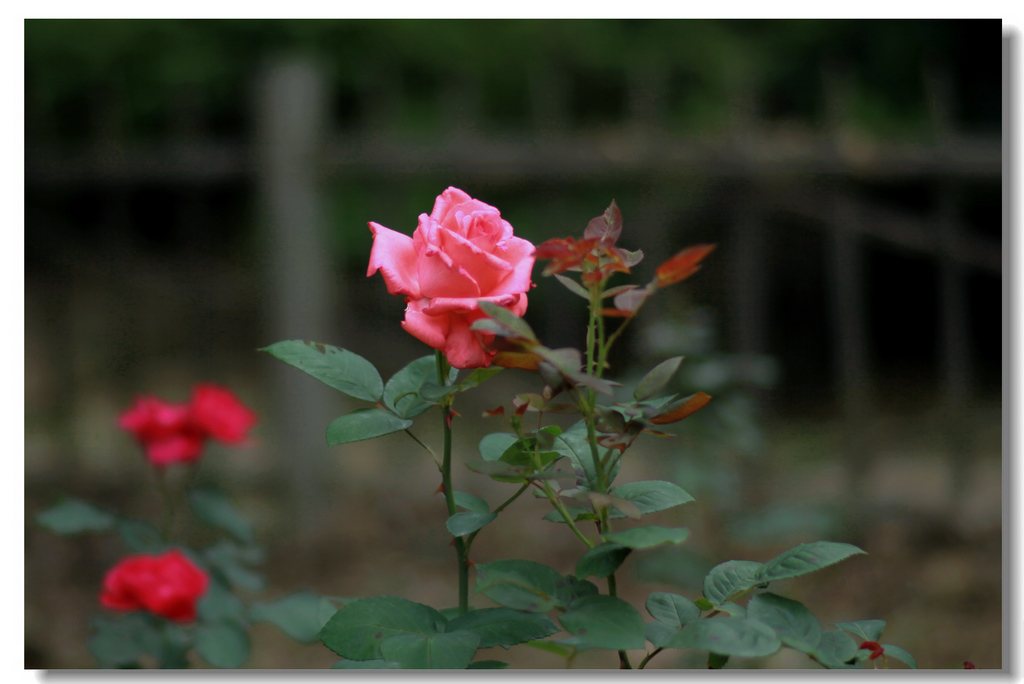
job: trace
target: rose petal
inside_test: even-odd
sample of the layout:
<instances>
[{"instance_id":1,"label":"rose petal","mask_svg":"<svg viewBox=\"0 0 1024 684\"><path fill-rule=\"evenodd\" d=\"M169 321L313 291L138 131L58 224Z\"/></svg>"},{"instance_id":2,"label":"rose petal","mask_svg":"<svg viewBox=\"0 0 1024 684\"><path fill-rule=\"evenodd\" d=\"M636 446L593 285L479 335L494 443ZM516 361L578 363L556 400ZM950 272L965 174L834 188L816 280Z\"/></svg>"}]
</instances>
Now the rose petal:
<instances>
[{"instance_id":1,"label":"rose petal","mask_svg":"<svg viewBox=\"0 0 1024 684\"><path fill-rule=\"evenodd\" d=\"M448 230L442 230L439 236L443 252L449 256L453 262L472 275L479 287L481 296L492 294L493 289L513 271L513 265L500 255L493 254L484 250L464 237ZM497 249L492 244L491 249Z\"/></svg>"},{"instance_id":2,"label":"rose petal","mask_svg":"<svg viewBox=\"0 0 1024 684\"><path fill-rule=\"evenodd\" d=\"M494 335L470 330L470 321L464 316L454 314L450 316L451 325L444 348L444 352L449 364L455 368L464 369L476 368L489 366L493 357L496 352L485 350L484 345Z\"/></svg>"},{"instance_id":3,"label":"rose petal","mask_svg":"<svg viewBox=\"0 0 1024 684\"><path fill-rule=\"evenodd\" d=\"M204 440L201 434L186 432L167 437L158 441L152 441L145 444L146 455L148 460L154 465L163 466L196 461L199 457L202 451Z\"/></svg>"},{"instance_id":4,"label":"rose petal","mask_svg":"<svg viewBox=\"0 0 1024 684\"><path fill-rule=\"evenodd\" d=\"M528 301L526 293L520 295L518 300L508 307L511 312L521 318L526 311Z\"/></svg>"},{"instance_id":5,"label":"rose petal","mask_svg":"<svg viewBox=\"0 0 1024 684\"><path fill-rule=\"evenodd\" d=\"M191 411L189 405L168 403L157 397L151 396L143 396L137 398L133 406L119 416L118 423L121 428L133 433L137 440L143 443L163 439L188 429L191 419Z\"/></svg>"},{"instance_id":6,"label":"rose petal","mask_svg":"<svg viewBox=\"0 0 1024 684\"><path fill-rule=\"evenodd\" d=\"M513 230L511 224L502 219L498 210L485 204L475 201L478 206L473 207L468 203L457 208L455 212L455 227L450 227L447 222L442 225L463 236L485 251L490 251L496 248L504 249L507 240L512 236Z\"/></svg>"},{"instance_id":7,"label":"rose petal","mask_svg":"<svg viewBox=\"0 0 1024 684\"><path fill-rule=\"evenodd\" d=\"M200 428L216 439L229 444L239 444L245 440L247 431L259 421L256 414L249 409L229 390L211 383L203 383L194 387L192 403L194 418Z\"/></svg>"},{"instance_id":8,"label":"rose petal","mask_svg":"<svg viewBox=\"0 0 1024 684\"><path fill-rule=\"evenodd\" d=\"M450 298L440 297L429 300L429 304L422 311L432 316L447 313L468 313L472 311L479 311L479 301L486 301L492 302L500 306L509 307L517 303L522 295L513 294L490 297L468 298Z\"/></svg>"},{"instance_id":9,"label":"rose petal","mask_svg":"<svg viewBox=\"0 0 1024 684\"><path fill-rule=\"evenodd\" d=\"M493 288L485 293L491 295L510 293L523 293L530 289L532 272L535 261L534 254L534 246L528 241L524 239L513 237L508 242L503 258L513 265L512 270Z\"/></svg>"},{"instance_id":10,"label":"rose petal","mask_svg":"<svg viewBox=\"0 0 1024 684\"><path fill-rule=\"evenodd\" d=\"M419 254L418 269L418 281L422 297L479 297L482 293L475 275L480 271L457 261L443 248L444 236L449 233L428 216L421 213L420 222L414 237Z\"/></svg>"},{"instance_id":11,"label":"rose petal","mask_svg":"<svg viewBox=\"0 0 1024 684\"><path fill-rule=\"evenodd\" d=\"M368 222L374 239L368 267L367 276L371 276L379 269L384 278L389 294L405 294L415 298L421 298L421 293L417 276L417 255L413 239L408 236L389 229L374 222Z\"/></svg>"},{"instance_id":12,"label":"rose petal","mask_svg":"<svg viewBox=\"0 0 1024 684\"><path fill-rule=\"evenodd\" d=\"M190 622L196 619L196 603L206 593L209 583L209 576L180 551L173 549L162 554L156 555L143 554L127 557L110 569L104 578L100 599L101 604L110 609L124 611L144 609L163 617L180 622Z\"/></svg>"},{"instance_id":13,"label":"rose petal","mask_svg":"<svg viewBox=\"0 0 1024 684\"><path fill-rule=\"evenodd\" d=\"M430 215L437 223L442 224L454 207L472 201L472 198L465 192L460 189L450 186L437 197L432 211Z\"/></svg>"},{"instance_id":14,"label":"rose petal","mask_svg":"<svg viewBox=\"0 0 1024 684\"><path fill-rule=\"evenodd\" d=\"M449 314L433 315L425 314L422 310L430 304L430 300L426 299L408 301L405 317L401 325L406 331L432 348L444 350L445 340L450 328Z\"/></svg>"}]
</instances>

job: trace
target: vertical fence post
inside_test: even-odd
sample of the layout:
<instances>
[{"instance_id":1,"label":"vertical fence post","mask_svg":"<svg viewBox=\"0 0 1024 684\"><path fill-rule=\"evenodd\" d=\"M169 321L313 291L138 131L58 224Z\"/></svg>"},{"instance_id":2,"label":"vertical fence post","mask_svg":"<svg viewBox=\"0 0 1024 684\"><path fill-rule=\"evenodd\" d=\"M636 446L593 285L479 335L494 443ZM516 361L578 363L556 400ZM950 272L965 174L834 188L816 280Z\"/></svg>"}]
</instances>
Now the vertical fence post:
<instances>
[{"instance_id":1,"label":"vertical fence post","mask_svg":"<svg viewBox=\"0 0 1024 684\"><path fill-rule=\"evenodd\" d=\"M950 499L954 506L960 503L968 472L969 433L965 425L969 423L967 412L970 408L971 362L967 325L967 301L964 283L964 267L955 257L959 239L957 226L960 198L960 189L948 181L938 184L936 195L936 222L939 257L940 355L940 372L942 384L942 417L945 435L951 488ZM937 139L945 139L953 135L953 101L952 80L946 64L926 63L922 67L933 133Z\"/></svg>"},{"instance_id":2,"label":"vertical fence post","mask_svg":"<svg viewBox=\"0 0 1024 684\"><path fill-rule=\"evenodd\" d=\"M869 416L869 389L866 312L864 293L863 250L859 239L856 203L837 190L833 206L834 218L829 227L826 271L829 275L832 302L832 321L835 338L834 365L843 421L841 456L844 461L848 486L845 505L848 525L858 528L854 514L858 509L864 493L865 477L873 461L871 446L867 433Z\"/></svg>"},{"instance_id":3,"label":"vertical fence post","mask_svg":"<svg viewBox=\"0 0 1024 684\"><path fill-rule=\"evenodd\" d=\"M966 315L967 307L963 268L954 257L957 241L956 219L958 198L955 190L946 187L944 192L939 193L937 222L940 247L939 277L940 281L941 330L939 330L941 375L943 384L943 404L942 411L947 443L947 454L952 484L951 501L955 506L963 492L967 474L968 432L964 425L969 424L971 364Z\"/></svg>"},{"instance_id":4,"label":"vertical fence post","mask_svg":"<svg viewBox=\"0 0 1024 684\"><path fill-rule=\"evenodd\" d=\"M322 201L318 194L320 153L327 110L323 78L313 65L299 60L274 63L260 77L257 102L259 166L258 170L259 200L265 223L268 273L266 297L269 333L273 336L267 343L288 339L331 341L333 331L329 290L329 266L324 236ZM272 388L275 410L281 425L279 442L292 495L299 546L303 549L315 529L322 500L323 460L329 452L323 437L336 396L331 390L294 369L278 363L273 365Z\"/></svg>"}]
</instances>

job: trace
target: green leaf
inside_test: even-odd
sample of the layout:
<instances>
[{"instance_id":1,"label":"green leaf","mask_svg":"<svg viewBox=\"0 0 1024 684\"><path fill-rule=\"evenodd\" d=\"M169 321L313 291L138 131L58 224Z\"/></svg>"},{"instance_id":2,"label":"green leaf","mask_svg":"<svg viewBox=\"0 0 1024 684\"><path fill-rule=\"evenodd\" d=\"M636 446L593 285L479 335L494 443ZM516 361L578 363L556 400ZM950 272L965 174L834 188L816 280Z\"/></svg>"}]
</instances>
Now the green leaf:
<instances>
[{"instance_id":1,"label":"green leaf","mask_svg":"<svg viewBox=\"0 0 1024 684\"><path fill-rule=\"evenodd\" d=\"M728 617L696 621L687 625L666 645L671 648L696 648L722 655L742 657L764 657L777 652L781 647L781 640L771 628L756 620L745 618Z\"/></svg>"},{"instance_id":2,"label":"green leaf","mask_svg":"<svg viewBox=\"0 0 1024 684\"><path fill-rule=\"evenodd\" d=\"M551 641L531 641L526 643L527 646L559 656L564 657L570 657L575 649L566 646L562 644Z\"/></svg>"},{"instance_id":3,"label":"green leaf","mask_svg":"<svg viewBox=\"0 0 1024 684\"><path fill-rule=\"evenodd\" d=\"M596 595L600 593L599 589L593 582L570 575L566 575L567 585L563 588L559 587L559 596L564 606L577 599L585 596Z\"/></svg>"},{"instance_id":4,"label":"green leaf","mask_svg":"<svg viewBox=\"0 0 1024 684\"><path fill-rule=\"evenodd\" d=\"M334 611L332 604L330 613L324 616L323 604L326 599L311 591L301 591L281 598L275 601L254 603L249 610L249 619L253 622L270 622L294 640L304 643L313 643L317 641L318 633Z\"/></svg>"},{"instance_id":5,"label":"green leaf","mask_svg":"<svg viewBox=\"0 0 1024 684\"><path fill-rule=\"evenodd\" d=\"M897 646L889 644L881 644L884 650L884 655L888 657L893 657L903 662L913 669L918 669L916 661L907 651Z\"/></svg>"},{"instance_id":6,"label":"green leaf","mask_svg":"<svg viewBox=\"0 0 1024 684\"><path fill-rule=\"evenodd\" d=\"M597 516L588 509L581 508L570 506L566 506L566 510L570 515L574 522L582 520L598 520ZM565 521L560 512L555 509L546 514L543 519L551 522L564 523Z\"/></svg>"},{"instance_id":7,"label":"green leaf","mask_svg":"<svg viewBox=\"0 0 1024 684\"><path fill-rule=\"evenodd\" d=\"M331 669L401 669L401 665L396 662L387 661L382 659L374 659L361 661L355 660L344 659L336 662Z\"/></svg>"},{"instance_id":8,"label":"green leaf","mask_svg":"<svg viewBox=\"0 0 1024 684\"><path fill-rule=\"evenodd\" d=\"M559 618L563 628L578 638L576 645L589 648L604 648L620 650L644 648L645 625L641 616L630 604L618 598L605 595L593 595L583 597L572 602L567 609Z\"/></svg>"},{"instance_id":9,"label":"green leaf","mask_svg":"<svg viewBox=\"0 0 1024 684\"><path fill-rule=\"evenodd\" d=\"M276 343L260 350L269 353L276 358L308 374L327 385L351 397L370 402L376 402L381 399L383 391L383 382L376 368L364 358L352 352L329 345L299 340L290 340Z\"/></svg>"},{"instance_id":10,"label":"green leaf","mask_svg":"<svg viewBox=\"0 0 1024 684\"><path fill-rule=\"evenodd\" d=\"M439 403L442 398L455 393L459 391L458 385L440 385L429 380L424 382L419 391L419 397L433 405Z\"/></svg>"},{"instance_id":11,"label":"green leaf","mask_svg":"<svg viewBox=\"0 0 1024 684\"><path fill-rule=\"evenodd\" d=\"M580 284L574 280L565 276L556 273L554 276L557 280L571 292L588 301L590 298L588 291Z\"/></svg>"},{"instance_id":12,"label":"green leaf","mask_svg":"<svg viewBox=\"0 0 1024 684\"><path fill-rule=\"evenodd\" d=\"M681 544L689 535L689 530L685 528L667 528L659 526L649 525L629 529L617 532L605 533L604 538L608 541L615 542L634 549L642 549L651 548L663 544Z\"/></svg>"},{"instance_id":13,"label":"green leaf","mask_svg":"<svg viewBox=\"0 0 1024 684\"><path fill-rule=\"evenodd\" d=\"M635 520L639 520L643 514L632 502L607 494L592 491L587 493L587 497L596 510L606 507L614 507L621 515Z\"/></svg>"},{"instance_id":14,"label":"green leaf","mask_svg":"<svg viewBox=\"0 0 1024 684\"><path fill-rule=\"evenodd\" d=\"M158 635L158 640L154 648L147 647L147 651L158 657L160 669L185 669L189 667L187 652L193 645L193 636L177 624L165 623L162 629L162 635Z\"/></svg>"},{"instance_id":15,"label":"green leaf","mask_svg":"<svg viewBox=\"0 0 1024 684\"><path fill-rule=\"evenodd\" d=\"M107 669L135 666L143 651L136 637L132 632L116 628L98 628L89 638L87 644L88 650L96 659L100 668Z\"/></svg>"},{"instance_id":16,"label":"green leaf","mask_svg":"<svg viewBox=\"0 0 1024 684\"><path fill-rule=\"evenodd\" d=\"M59 503L37 514L35 519L38 524L54 533L62 535L69 535L93 532L105 532L113 529L116 521L116 516L77 499L65 499Z\"/></svg>"},{"instance_id":17,"label":"green leaf","mask_svg":"<svg viewBox=\"0 0 1024 684\"><path fill-rule=\"evenodd\" d=\"M421 397L429 402L437 402L444 397L457 392L462 392L475 387L501 372L503 368L498 365L486 368L477 368L464 379L456 384L441 385L429 380L424 382L419 392ZM458 370L452 367L448 383L453 383Z\"/></svg>"},{"instance_id":18,"label":"green leaf","mask_svg":"<svg viewBox=\"0 0 1024 684\"><path fill-rule=\"evenodd\" d=\"M867 553L853 544L820 541L799 545L781 554L765 564L758 578L759 582L787 579L803 575L836 563L856 554Z\"/></svg>"},{"instance_id":19,"label":"green leaf","mask_svg":"<svg viewBox=\"0 0 1024 684\"><path fill-rule=\"evenodd\" d=\"M645 639L657 648L661 648L668 644L671 640L682 627L671 623L658 620L645 624Z\"/></svg>"},{"instance_id":20,"label":"green leaf","mask_svg":"<svg viewBox=\"0 0 1024 684\"><path fill-rule=\"evenodd\" d=\"M815 653L815 658L823 665L831 669L845 669L855 667L854 665L848 665L847 662L855 657L857 652L857 644L845 633L839 630L829 630L823 632Z\"/></svg>"},{"instance_id":21,"label":"green leaf","mask_svg":"<svg viewBox=\"0 0 1024 684\"><path fill-rule=\"evenodd\" d=\"M135 552L146 553L154 553L164 550L167 545L156 528L146 522L122 518L117 520L116 526L119 534L127 546Z\"/></svg>"},{"instance_id":22,"label":"green leaf","mask_svg":"<svg viewBox=\"0 0 1024 684\"><path fill-rule=\"evenodd\" d=\"M646 608L656 621L647 624L645 635L646 639L656 647L662 647L670 641L683 626L700 618L701 610L696 604L682 596L668 592L657 592L650 594L646 602Z\"/></svg>"},{"instance_id":23,"label":"green leaf","mask_svg":"<svg viewBox=\"0 0 1024 684\"><path fill-rule=\"evenodd\" d=\"M642 514L652 513L664 510L693 501L693 497L680 487L670 482L658 480L652 481L639 481L622 484L611 488L609 493L615 497L629 501L635 504ZM611 518L622 517L620 513L612 512Z\"/></svg>"},{"instance_id":24,"label":"green leaf","mask_svg":"<svg viewBox=\"0 0 1024 684\"><path fill-rule=\"evenodd\" d=\"M450 516L446 523L446 527L452 535L457 537L467 535L480 529L492 521L497 518L497 513L480 513L468 511L466 512L460 512Z\"/></svg>"},{"instance_id":25,"label":"green leaf","mask_svg":"<svg viewBox=\"0 0 1024 684\"><path fill-rule=\"evenodd\" d=\"M479 648L488 648L498 646L506 648L518 644L548 636L558 631L557 627L549 617L541 613L526 613L502 607L473 610L452 619L447 626L448 631L467 630L480 635Z\"/></svg>"},{"instance_id":26,"label":"green leaf","mask_svg":"<svg viewBox=\"0 0 1024 684\"><path fill-rule=\"evenodd\" d=\"M188 500L191 509L196 516L211 526L224 530L244 544L253 544L256 536L248 519L238 512L227 497L217 492L207 489L193 489L188 492Z\"/></svg>"},{"instance_id":27,"label":"green leaf","mask_svg":"<svg viewBox=\"0 0 1024 684\"><path fill-rule=\"evenodd\" d=\"M255 592L262 591L265 583L262 575L247 568L245 564L250 563L256 560L250 554L253 549L242 548L230 541L225 539L203 551L203 556L215 570L221 574L227 582L234 586Z\"/></svg>"},{"instance_id":28,"label":"green leaf","mask_svg":"<svg viewBox=\"0 0 1024 684\"><path fill-rule=\"evenodd\" d=\"M497 660L483 660L470 663L467 667L467 669L505 669L509 667L509 663Z\"/></svg>"},{"instance_id":29,"label":"green leaf","mask_svg":"<svg viewBox=\"0 0 1024 684\"><path fill-rule=\"evenodd\" d=\"M590 490L598 490L598 481L590 448L587 438L587 430L585 422L580 420L569 429L554 438L552 448L564 456L568 457L572 463L574 471L586 480L578 486L585 486ZM613 480L618 471L619 461L616 461L609 476L609 482Z\"/></svg>"},{"instance_id":30,"label":"green leaf","mask_svg":"<svg viewBox=\"0 0 1024 684\"><path fill-rule=\"evenodd\" d=\"M436 355L430 354L415 360L393 375L384 388L383 401L386 407L402 418L410 419L424 412L435 405L420 395L421 390L426 382L437 383L437 370ZM453 381L459 369L450 369L449 382Z\"/></svg>"},{"instance_id":31,"label":"green leaf","mask_svg":"<svg viewBox=\"0 0 1024 684\"><path fill-rule=\"evenodd\" d=\"M498 482L522 483L528 480L563 479L571 478L567 473L550 470L543 472L535 471L532 465L511 465L503 461L472 461L465 464L467 468L478 473L488 475Z\"/></svg>"},{"instance_id":32,"label":"green leaf","mask_svg":"<svg viewBox=\"0 0 1024 684\"><path fill-rule=\"evenodd\" d=\"M501 372L503 368L499 366L493 366L485 368L478 368L473 371L463 380L458 382L457 386L459 393L478 386Z\"/></svg>"},{"instance_id":33,"label":"green leaf","mask_svg":"<svg viewBox=\"0 0 1024 684\"><path fill-rule=\"evenodd\" d=\"M545 565L528 560L508 559L477 565L477 586L476 591L484 594L499 604L505 607L533 612L546 612L557 606L566 605L561 595L568 588L568 582L560 573Z\"/></svg>"},{"instance_id":34,"label":"green leaf","mask_svg":"<svg viewBox=\"0 0 1024 684\"><path fill-rule=\"evenodd\" d=\"M476 513L485 514L490 511L489 504L484 500L476 496L460 491L453 491L453 498L456 506Z\"/></svg>"},{"instance_id":35,"label":"green leaf","mask_svg":"<svg viewBox=\"0 0 1024 684\"><path fill-rule=\"evenodd\" d=\"M226 669L235 669L240 667L249 656L250 646L247 632L235 623L221 622L212 624L200 623L193 632L194 644L197 652L206 662L215 667Z\"/></svg>"},{"instance_id":36,"label":"green leaf","mask_svg":"<svg viewBox=\"0 0 1024 684\"><path fill-rule=\"evenodd\" d=\"M725 665L728 661L730 656L717 654L709 651L708 662L708 669L723 669Z\"/></svg>"},{"instance_id":37,"label":"green leaf","mask_svg":"<svg viewBox=\"0 0 1024 684\"><path fill-rule=\"evenodd\" d=\"M882 620L859 620L859 621L836 623L835 626L839 629L849 632L864 640L878 642L887 623Z\"/></svg>"},{"instance_id":38,"label":"green leaf","mask_svg":"<svg viewBox=\"0 0 1024 684\"><path fill-rule=\"evenodd\" d=\"M505 337L519 337L516 333L506 326L495 320L488 318L482 318L474 321L470 326L470 330L476 332L483 332L490 333L496 336Z\"/></svg>"},{"instance_id":39,"label":"green leaf","mask_svg":"<svg viewBox=\"0 0 1024 684\"><path fill-rule=\"evenodd\" d=\"M745 607L734 602L726 601L721 604L718 609L734 617L746 617L747 612Z\"/></svg>"},{"instance_id":40,"label":"green leaf","mask_svg":"<svg viewBox=\"0 0 1024 684\"><path fill-rule=\"evenodd\" d=\"M479 444L479 451L484 461L498 461L506 451L519 440L515 434L509 433L492 433L484 437Z\"/></svg>"},{"instance_id":41,"label":"green leaf","mask_svg":"<svg viewBox=\"0 0 1024 684\"><path fill-rule=\"evenodd\" d=\"M528 324L521 318L517 316L508 309L488 301L479 301L480 309L489 317L496 320L516 337L536 341L536 335Z\"/></svg>"},{"instance_id":42,"label":"green leaf","mask_svg":"<svg viewBox=\"0 0 1024 684\"><path fill-rule=\"evenodd\" d=\"M715 606L705 598L699 598L695 600L694 604L703 611L708 610L712 610Z\"/></svg>"},{"instance_id":43,"label":"green leaf","mask_svg":"<svg viewBox=\"0 0 1024 684\"><path fill-rule=\"evenodd\" d=\"M634 392L634 396L637 401L641 401L651 398L667 385L677 371L684 357L676 356L658 364L640 380Z\"/></svg>"},{"instance_id":44,"label":"green leaf","mask_svg":"<svg viewBox=\"0 0 1024 684\"><path fill-rule=\"evenodd\" d=\"M245 608L243 602L233 593L219 581L215 580L209 583L207 591L197 605L199 615L204 622L211 622L230 621L241 622L245 620Z\"/></svg>"},{"instance_id":45,"label":"green leaf","mask_svg":"<svg viewBox=\"0 0 1024 684\"><path fill-rule=\"evenodd\" d=\"M353 660L370 660L382 658L380 644L386 638L397 635L418 634L432 634L443 628L447 621L440 612L428 606L398 597L381 596L355 600L347 604L330 618L320 631L319 636L322 643L340 656Z\"/></svg>"},{"instance_id":46,"label":"green leaf","mask_svg":"<svg viewBox=\"0 0 1024 684\"><path fill-rule=\"evenodd\" d=\"M456 631L447 633L411 634L403 634L387 637L379 645L384 659L400 663L403 669L465 669L474 657L480 638L476 633L468 631Z\"/></svg>"},{"instance_id":47,"label":"green leaf","mask_svg":"<svg viewBox=\"0 0 1024 684\"><path fill-rule=\"evenodd\" d=\"M576 577L583 578L592 575L601 578L606 577L614 573L630 553L632 549L622 544L613 542L607 542L590 549L581 557L577 563L575 573Z\"/></svg>"},{"instance_id":48,"label":"green leaf","mask_svg":"<svg viewBox=\"0 0 1024 684\"><path fill-rule=\"evenodd\" d=\"M533 437L518 441L509 447L500 457L499 462L506 463L513 466L532 466L536 455L542 470L546 468L562 456L556 451L545 450L542 446L538 452L538 445Z\"/></svg>"},{"instance_id":49,"label":"green leaf","mask_svg":"<svg viewBox=\"0 0 1024 684\"><path fill-rule=\"evenodd\" d=\"M361 409L340 417L331 422L327 430L326 436L328 445L332 446L370 439L405 429L412 425L413 421L401 418L388 411L380 409Z\"/></svg>"},{"instance_id":50,"label":"green leaf","mask_svg":"<svg viewBox=\"0 0 1024 684\"><path fill-rule=\"evenodd\" d=\"M772 628L778 635L785 645L807 654L814 654L822 635L822 628L816 617L800 602L779 596L773 593L765 592L752 597L748 603L746 613L748 617L756 619Z\"/></svg>"},{"instance_id":51,"label":"green leaf","mask_svg":"<svg viewBox=\"0 0 1024 684\"><path fill-rule=\"evenodd\" d=\"M752 561L731 560L714 567L707 575L704 582L704 595L716 608L739 592L749 589L764 581L759 578L763 570L763 564Z\"/></svg>"},{"instance_id":52,"label":"green leaf","mask_svg":"<svg viewBox=\"0 0 1024 684\"><path fill-rule=\"evenodd\" d=\"M129 613L113 620L99 617L94 617L91 621L98 631L110 629L131 635L134 639L145 652L161 660L164 653L165 636L177 646L182 642L181 636L185 636L184 642L189 642L188 634L184 634L182 629L165 620L147 612L138 611Z\"/></svg>"},{"instance_id":53,"label":"green leaf","mask_svg":"<svg viewBox=\"0 0 1024 684\"><path fill-rule=\"evenodd\" d=\"M654 592L648 596L645 606L649 614L657 620L679 626L695 621L700 618L701 610L695 603L680 595L668 592Z\"/></svg>"}]
</instances>

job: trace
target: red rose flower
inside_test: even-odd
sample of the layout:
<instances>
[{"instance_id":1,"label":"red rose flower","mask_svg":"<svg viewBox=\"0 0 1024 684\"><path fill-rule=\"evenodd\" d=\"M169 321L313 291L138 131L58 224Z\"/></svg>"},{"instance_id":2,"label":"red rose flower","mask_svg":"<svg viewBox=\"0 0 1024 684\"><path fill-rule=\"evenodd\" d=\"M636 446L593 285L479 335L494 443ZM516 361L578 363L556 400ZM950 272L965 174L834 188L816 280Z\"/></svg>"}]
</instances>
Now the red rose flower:
<instances>
[{"instance_id":1,"label":"red rose flower","mask_svg":"<svg viewBox=\"0 0 1024 684\"><path fill-rule=\"evenodd\" d=\"M190 622L196 619L196 603L206 592L209 582L208 575L180 551L173 549L158 555L141 554L125 558L112 568L104 578L100 601L104 607L119 611L145 610L162 617L179 622Z\"/></svg>"},{"instance_id":2,"label":"red rose flower","mask_svg":"<svg viewBox=\"0 0 1024 684\"><path fill-rule=\"evenodd\" d=\"M138 397L133 406L119 416L118 423L124 429L132 433L145 450L147 458L153 465L162 467L179 463L193 462L199 459L207 438L212 438L227 444L238 444L244 441L247 432L257 421L256 414L243 405L230 390L210 383L196 385L191 403L185 404L173 404L151 396Z\"/></svg>"},{"instance_id":3,"label":"red rose flower","mask_svg":"<svg viewBox=\"0 0 1024 684\"><path fill-rule=\"evenodd\" d=\"M154 465L164 466L176 463L191 462L199 458L206 437L193 419L191 406L167 403L157 397L145 396L137 399L134 405L119 417L118 423L122 428L131 432L145 449L148 460Z\"/></svg>"},{"instance_id":4,"label":"red rose flower","mask_svg":"<svg viewBox=\"0 0 1024 684\"><path fill-rule=\"evenodd\" d=\"M209 436L228 444L238 444L245 440L247 431L257 423L257 416L239 401L237 397L228 389L209 383L197 385L193 392L192 407L193 417L197 425Z\"/></svg>"}]
</instances>

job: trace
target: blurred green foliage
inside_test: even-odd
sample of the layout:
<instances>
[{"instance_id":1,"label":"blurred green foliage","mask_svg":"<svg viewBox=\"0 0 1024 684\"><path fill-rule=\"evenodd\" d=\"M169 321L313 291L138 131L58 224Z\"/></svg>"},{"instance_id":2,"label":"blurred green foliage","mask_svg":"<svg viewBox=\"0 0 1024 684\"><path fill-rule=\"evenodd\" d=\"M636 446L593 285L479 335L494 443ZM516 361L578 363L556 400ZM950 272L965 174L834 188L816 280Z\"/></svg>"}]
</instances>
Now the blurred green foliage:
<instances>
[{"instance_id":1,"label":"blurred green foliage","mask_svg":"<svg viewBox=\"0 0 1024 684\"><path fill-rule=\"evenodd\" d=\"M468 80L478 83L483 126L497 131L531 127L531 78L554 71L566 79L570 126L613 124L626 115L630 75L645 71L661 74L667 83L667 118L672 126L697 133L716 132L729 122L736 96L753 90L761 102L762 117L819 124L824 117L822 67L840 69L849 79L845 116L876 135L903 135L918 128L927 116L923 65L947 68L955 82L959 100L956 116L963 126L996 127L999 121L999 22L946 20L111 20L25 20L26 101L29 141L53 137L73 142L88 136L104 113L94 111L97 100L112 97L121 103L126 131L143 138L164 136L183 100L198 100L207 129L220 134L242 134L248 125L251 76L267 59L297 53L312 55L329 71L335 94L334 113L339 127L369 125L367 101L381 99L380 88L400 88L398 124L412 132L430 131L439 124L438 95L453 83Z\"/></svg>"}]
</instances>

